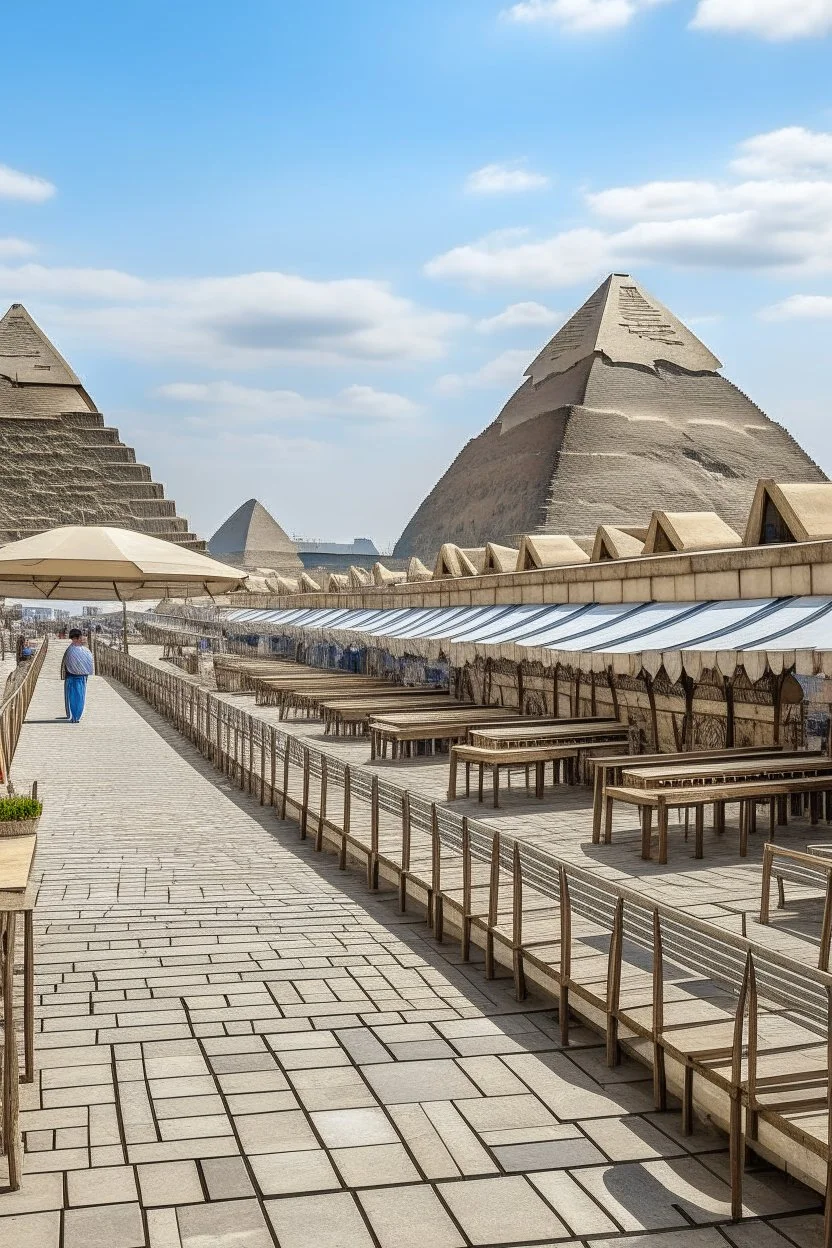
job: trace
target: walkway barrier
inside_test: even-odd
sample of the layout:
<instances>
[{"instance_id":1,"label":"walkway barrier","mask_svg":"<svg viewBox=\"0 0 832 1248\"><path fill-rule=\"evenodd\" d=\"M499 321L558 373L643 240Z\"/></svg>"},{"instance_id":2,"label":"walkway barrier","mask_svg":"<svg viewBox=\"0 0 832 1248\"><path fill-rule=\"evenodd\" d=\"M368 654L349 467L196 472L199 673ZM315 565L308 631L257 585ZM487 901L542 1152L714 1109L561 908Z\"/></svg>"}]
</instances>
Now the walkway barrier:
<instances>
[{"instance_id":1,"label":"walkway barrier","mask_svg":"<svg viewBox=\"0 0 832 1248\"><path fill-rule=\"evenodd\" d=\"M373 890L383 878L396 886L402 911L413 901L423 905L435 937L455 935L466 960L474 943L485 950L485 974L493 978L498 963L511 969L518 999L525 997L527 980L558 1000L562 1041L568 1044L573 1014L605 1033L608 1065L618 1064L622 1048L652 1068L656 1108L667 1109L669 1091L681 1098L683 1130L691 1132L696 1110L729 1131L733 1216L741 1216L744 1158L752 1150L827 1194L824 1245L832 1248L832 1165L830 1161L832 976L718 925L688 915L518 841L314 747L185 678L109 647L96 645L98 674L113 676L140 695L244 791L298 823L301 839L314 838L315 849L334 848L342 868L360 863Z\"/></svg>"},{"instance_id":2,"label":"walkway barrier","mask_svg":"<svg viewBox=\"0 0 832 1248\"><path fill-rule=\"evenodd\" d=\"M7 783L13 759L27 711L46 656L48 645L48 638L44 635L36 652L27 665L27 669L19 679L14 672L10 690L5 696L0 693L0 777L0 782Z\"/></svg>"}]
</instances>

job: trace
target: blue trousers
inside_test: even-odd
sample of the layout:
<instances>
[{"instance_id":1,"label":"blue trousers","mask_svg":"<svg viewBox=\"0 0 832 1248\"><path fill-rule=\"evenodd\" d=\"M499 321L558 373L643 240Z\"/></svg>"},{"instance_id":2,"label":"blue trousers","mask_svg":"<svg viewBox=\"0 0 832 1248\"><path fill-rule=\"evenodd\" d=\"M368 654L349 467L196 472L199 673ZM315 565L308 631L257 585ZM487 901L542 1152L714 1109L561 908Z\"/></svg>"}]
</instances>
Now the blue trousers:
<instances>
[{"instance_id":1,"label":"blue trousers","mask_svg":"<svg viewBox=\"0 0 832 1248\"><path fill-rule=\"evenodd\" d=\"M65 676L65 705L68 718L73 722L79 721L84 711L86 694L86 688L88 677L84 675L69 675Z\"/></svg>"}]
</instances>

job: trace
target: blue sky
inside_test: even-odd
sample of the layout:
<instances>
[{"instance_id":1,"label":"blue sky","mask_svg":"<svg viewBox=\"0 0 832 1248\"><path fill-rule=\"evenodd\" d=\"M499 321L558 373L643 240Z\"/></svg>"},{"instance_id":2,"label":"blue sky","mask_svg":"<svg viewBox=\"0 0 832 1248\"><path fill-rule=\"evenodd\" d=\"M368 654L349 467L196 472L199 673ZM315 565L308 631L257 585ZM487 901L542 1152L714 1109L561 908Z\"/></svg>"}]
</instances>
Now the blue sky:
<instances>
[{"instance_id":1,"label":"blue sky","mask_svg":"<svg viewBox=\"0 0 832 1248\"><path fill-rule=\"evenodd\" d=\"M204 536L249 495L259 496L288 530L311 538L368 535L389 544L462 445L492 420L543 343L610 270L630 270L722 358L725 374L792 431L831 476L829 361L832 307L832 0L353 0L144 3L130 6L80 0L76 5L42 3L36 35L22 6L4 16L6 124L0 151L0 302L23 301L78 370L101 408Z\"/></svg>"}]
</instances>

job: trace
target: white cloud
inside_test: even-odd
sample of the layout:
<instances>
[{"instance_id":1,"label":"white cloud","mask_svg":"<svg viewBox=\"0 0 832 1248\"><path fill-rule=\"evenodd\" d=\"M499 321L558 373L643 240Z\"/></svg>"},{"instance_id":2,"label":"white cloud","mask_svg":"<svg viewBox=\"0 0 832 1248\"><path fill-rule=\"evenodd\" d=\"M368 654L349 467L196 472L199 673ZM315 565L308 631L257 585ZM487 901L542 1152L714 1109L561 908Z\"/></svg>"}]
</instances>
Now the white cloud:
<instances>
[{"instance_id":1,"label":"white cloud","mask_svg":"<svg viewBox=\"0 0 832 1248\"><path fill-rule=\"evenodd\" d=\"M21 257L33 253L35 249L33 245L23 240L12 237L0 238L0 258L7 257Z\"/></svg>"},{"instance_id":2,"label":"white cloud","mask_svg":"<svg viewBox=\"0 0 832 1248\"><path fill-rule=\"evenodd\" d=\"M438 393L445 395L454 395L469 389L503 388L508 385L518 386L522 380L522 375L535 354L533 350L520 349L505 351L476 370L467 373L447 374L438 378L435 387Z\"/></svg>"},{"instance_id":3,"label":"white cloud","mask_svg":"<svg viewBox=\"0 0 832 1248\"><path fill-rule=\"evenodd\" d=\"M466 180L465 188L468 193L479 194L492 194L519 193L546 188L550 183L549 178L542 174L526 169L521 166L492 163L473 171Z\"/></svg>"},{"instance_id":4,"label":"white cloud","mask_svg":"<svg viewBox=\"0 0 832 1248\"><path fill-rule=\"evenodd\" d=\"M639 12L668 1L664 0L524 0L514 4L502 15L508 19L517 23L546 25L572 33L594 32L620 28L627 25Z\"/></svg>"},{"instance_id":5,"label":"white cloud","mask_svg":"<svg viewBox=\"0 0 832 1248\"><path fill-rule=\"evenodd\" d=\"M823 319L832 319L832 296L804 295L793 295L782 301L765 309L761 313L762 318L768 320Z\"/></svg>"},{"instance_id":6,"label":"white cloud","mask_svg":"<svg viewBox=\"0 0 832 1248\"><path fill-rule=\"evenodd\" d=\"M175 382L160 386L156 393L161 397L210 410L209 415L190 418L192 423L199 426L212 425L247 424L267 426L289 423L295 425L321 420L332 420L363 424L384 425L401 424L420 414L420 406L405 396L377 390L370 386L354 384L329 397L310 397L291 390L256 388L228 381L215 381L206 383Z\"/></svg>"},{"instance_id":7,"label":"white cloud","mask_svg":"<svg viewBox=\"0 0 832 1248\"><path fill-rule=\"evenodd\" d=\"M552 325L560 319L560 314L540 303L532 301L527 301L509 305L501 312L491 317L482 319L476 325L477 331L487 334L520 328Z\"/></svg>"},{"instance_id":8,"label":"white cloud","mask_svg":"<svg viewBox=\"0 0 832 1248\"><path fill-rule=\"evenodd\" d=\"M476 286L521 285L530 288L559 287L598 278L613 269L631 269L657 263L730 269L751 268L792 276L832 271L832 136L795 128L792 142L783 139L783 130L760 135L743 142L730 169L735 173L761 173L741 180L668 180L606 189L585 195L589 222L535 241L527 235L492 235L454 248L427 263L428 276L462 280Z\"/></svg>"},{"instance_id":9,"label":"white cloud","mask_svg":"<svg viewBox=\"0 0 832 1248\"><path fill-rule=\"evenodd\" d=\"M832 30L832 0L700 0L690 25L695 29L752 35L775 41L826 35Z\"/></svg>"},{"instance_id":10,"label":"white cloud","mask_svg":"<svg viewBox=\"0 0 832 1248\"><path fill-rule=\"evenodd\" d=\"M54 185L41 177L21 172L4 165L0 165L0 199L13 199L31 202L42 202L55 194L56 189Z\"/></svg>"},{"instance_id":11,"label":"white cloud","mask_svg":"<svg viewBox=\"0 0 832 1248\"><path fill-rule=\"evenodd\" d=\"M174 358L218 367L244 368L290 362L328 364L356 360L380 363L425 361L442 357L450 333L466 321L464 317L425 308L395 294L386 283L362 278L321 281L270 271L227 277L144 279L114 270L56 268L29 264L0 267L0 294L14 300L43 295L49 302L38 309L69 343L92 343L140 359Z\"/></svg>"},{"instance_id":12,"label":"white cloud","mask_svg":"<svg viewBox=\"0 0 832 1248\"><path fill-rule=\"evenodd\" d=\"M832 134L812 131L793 125L753 137L739 144L740 155L731 163L731 168L737 172L752 177L777 177L783 175L814 176L832 173ZM830 13L832 13L832 0L830 0Z\"/></svg>"}]
</instances>

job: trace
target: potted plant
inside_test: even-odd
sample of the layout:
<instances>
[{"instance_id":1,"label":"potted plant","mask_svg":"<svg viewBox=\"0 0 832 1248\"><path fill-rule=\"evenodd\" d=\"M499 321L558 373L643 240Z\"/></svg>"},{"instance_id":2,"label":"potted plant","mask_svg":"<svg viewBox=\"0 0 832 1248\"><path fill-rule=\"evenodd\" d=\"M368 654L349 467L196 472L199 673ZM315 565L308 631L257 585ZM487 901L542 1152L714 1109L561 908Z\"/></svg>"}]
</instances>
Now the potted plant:
<instances>
[{"instance_id":1,"label":"potted plant","mask_svg":"<svg viewBox=\"0 0 832 1248\"><path fill-rule=\"evenodd\" d=\"M12 836L31 835L36 833L42 811L42 803L36 798L28 796L18 796L13 794L8 796L0 796L0 836Z\"/></svg>"}]
</instances>

